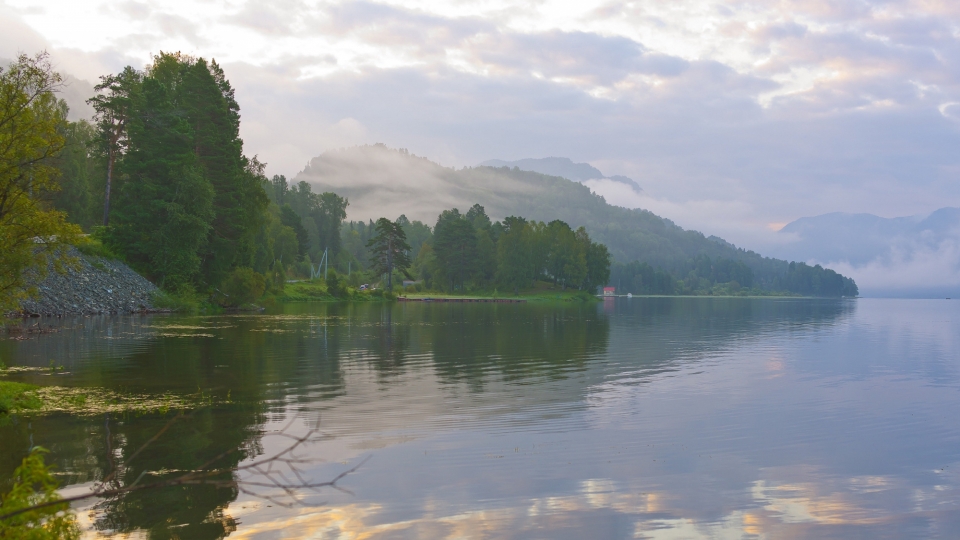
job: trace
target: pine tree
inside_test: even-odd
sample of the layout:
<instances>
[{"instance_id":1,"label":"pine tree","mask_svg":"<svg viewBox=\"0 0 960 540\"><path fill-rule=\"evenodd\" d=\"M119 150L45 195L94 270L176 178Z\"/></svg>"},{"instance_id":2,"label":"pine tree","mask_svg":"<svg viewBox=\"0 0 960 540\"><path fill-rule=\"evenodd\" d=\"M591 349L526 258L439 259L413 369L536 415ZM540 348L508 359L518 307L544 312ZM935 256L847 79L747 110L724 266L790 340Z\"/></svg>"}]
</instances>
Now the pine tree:
<instances>
[{"instance_id":1,"label":"pine tree","mask_svg":"<svg viewBox=\"0 0 960 540\"><path fill-rule=\"evenodd\" d=\"M124 160L125 179L121 186L108 241L136 267L168 288L194 281L199 273L201 260L198 254L205 246L214 215L212 204L215 190L204 177L193 147L190 127L180 114L171 98L172 93L165 84L151 77L145 77L136 106L140 111L129 122L129 151Z\"/></svg>"},{"instance_id":2,"label":"pine tree","mask_svg":"<svg viewBox=\"0 0 960 540\"><path fill-rule=\"evenodd\" d=\"M434 232L434 251L436 259L438 278L450 283L451 291L459 285L461 289L465 286L466 282L473 274L477 256L477 240L476 231L472 223L459 213L457 209L442 212L438 219Z\"/></svg>"},{"instance_id":3,"label":"pine tree","mask_svg":"<svg viewBox=\"0 0 960 540\"><path fill-rule=\"evenodd\" d=\"M375 226L376 234L367 244L371 254L371 267L374 272L387 275L387 289L392 291L392 274L395 269L404 272L410 267L411 262L408 255L410 248L406 241L406 237L402 227L398 222L392 222L385 218L379 218Z\"/></svg>"},{"instance_id":4,"label":"pine tree","mask_svg":"<svg viewBox=\"0 0 960 540\"><path fill-rule=\"evenodd\" d=\"M110 202L117 161L123 157L128 145L128 126L132 116L136 114L135 107L136 96L142 83L143 74L128 65L120 74L103 76L100 84L94 88L99 93L87 102L96 110L95 120L100 136L101 150L106 157L106 180L104 192L102 223L105 226L109 224Z\"/></svg>"},{"instance_id":5,"label":"pine tree","mask_svg":"<svg viewBox=\"0 0 960 540\"><path fill-rule=\"evenodd\" d=\"M533 278L534 268L531 252L531 232L525 219L511 216L504 219L504 231L497 244L498 256L497 281L501 285L518 293L520 288L529 287Z\"/></svg>"},{"instance_id":6,"label":"pine tree","mask_svg":"<svg viewBox=\"0 0 960 540\"><path fill-rule=\"evenodd\" d=\"M220 67L214 62L208 63L202 58L192 62L176 57L181 62L182 76L179 98L192 129L193 145L204 178L212 185L214 192L213 207L214 215L204 253L202 275L207 284L218 284L233 267L249 265L254 250L253 241L259 228L262 214L269 202L255 171L249 170L247 160L242 153L242 141L239 136L240 115L234 92Z\"/></svg>"},{"instance_id":7,"label":"pine tree","mask_svg":"<svg viewBox=\"0 0 960 540\"><path fill-rule=\"evenodd\" d=\"M296 234L298 246L298 260L302 261L310 248L308 234L302 223L302 219L290 206L285 204L281 208L281 223L286 226L291 228Z\"/></svg>"},{"instance_id":8,"label":"pine tree","mask_svg":"<svg viewBox=\"0 0 960 540\"><path fill-rule=\"evenodd\" d=\"M95 126L84 120L76 122L65 122L61 128L66 142L62 152L52 162L61 174L59 180L62 189L53 196L54 207L67 213L70 221L88 230L93 226L100 223L99 200L94 200L95 184L95 176L98 172L97 160L94 156L98 141L98 134Z\"/></svg>"},{"instance_id":9,"label":"pine tree","mask_svg":"<svg viewBox=\"0 0 960 540\"><path fill-rule=\"evenodd\" d=\"M585 290L592 293L598 288L607 284L610 277L610 255L606 246L600 243L592 242L584 227L580 227L576 232L577 238L581 244L586 256L586 275L582 287Z\"/></svg>"},{"instance_id":10,"label":"pine tree","mask_svg":"<svg viewBox=\"0 0 960 540\"><path fill-rule=\"evenodd\" d=\"M312 218L316 225L318 234L318 248L328 250L329 256L334 257L338 254L341 248L341 238L340 231L342 224L346 217L346 209L349 204L348 200L330 192L325 192L314 197L310 212Z\"/></svg>"}]
</instances>

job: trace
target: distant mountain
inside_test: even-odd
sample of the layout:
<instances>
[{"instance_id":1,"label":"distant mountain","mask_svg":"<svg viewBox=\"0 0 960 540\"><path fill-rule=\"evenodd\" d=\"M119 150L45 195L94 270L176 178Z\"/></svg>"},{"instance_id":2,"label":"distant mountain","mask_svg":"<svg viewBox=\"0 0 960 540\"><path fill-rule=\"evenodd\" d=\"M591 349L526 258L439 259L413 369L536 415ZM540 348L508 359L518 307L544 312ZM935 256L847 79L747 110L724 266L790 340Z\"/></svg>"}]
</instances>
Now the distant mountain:
<instances>
[{"instance_id":1,"label":"distant mountain","mask_svg":"<svg viewBox=\"0 0 960 540\"><path fill-rule=\"evenodd\" d=\"M562 220L574 227L584 226L592 238L607 245L614 260L622 262L641 261L668 271L678 278L686 278L696 257L723 258L743 262L755 272L755 285L778 290L789 289L785 282L793 270L788 262L764 257L754 252L741 249L717 237L708 238L699 232L685 230L670 221L645 210L612 206L585 186L562 177L508 167L481 166L459 170L443 167L427 159L378 144L327 152L313 159L293 180L311 183L316 191L333 191L349 199L348 219L364 221L381 217L396 218L402 213L412 220L420 220L432 227L443 210L457 207L463 212L476 202L483 205L491 219L499 220L512 215L540 221Z\"/></svg>"},{"instance_id":2,"label":"distant mountain","mask_svg":"<svg viewBox=\"0 0 960 540\"><path fill-rule=\"evenodd\" d=\"M557 176L581 183L589 180L608 179L628 185L638 192L643 190L635 181L625 176L617 175L607 177L599 170L587 163L574 163L569 158L553 157L545 158L530 158L513 161L507 161L495 159L482 162L480 166L517 168L524 171L531 171L553 176Z\"/></svg>"},{"instance_id":3,"label":"distant mountain","mask_svg":"<svg viewBox=\"0 0 960 540\"><path fill-rule=\"evenodd\" d=\"M801 218L788 224L779 231L785 242L769 250L776 256L811 262L842 266L856 278L864 294L890 296L956 296L960 290L960 208L944 207L926 216L885 218L870 214L831 213L818 216Z\"/></svg>"}]
</instances>

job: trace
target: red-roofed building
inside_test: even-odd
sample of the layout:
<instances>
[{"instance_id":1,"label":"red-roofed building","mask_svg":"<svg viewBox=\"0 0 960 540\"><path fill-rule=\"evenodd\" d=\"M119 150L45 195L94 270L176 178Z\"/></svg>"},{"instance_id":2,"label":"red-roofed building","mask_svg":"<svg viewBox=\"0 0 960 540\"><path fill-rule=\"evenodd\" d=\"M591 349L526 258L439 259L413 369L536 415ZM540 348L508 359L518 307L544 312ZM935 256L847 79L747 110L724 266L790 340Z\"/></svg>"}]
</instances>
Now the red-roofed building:
<instances>
[{"instance_id":1,"label":"red-roofed building","mask_svg":"<svg viewBox=\"0 0 960 540\"><path fill-rule=\"evenodd\" d=\"M614 287L604 287L603 290L603 296L615 296L616 294L616 288Z\"/></svg>"}]
</instances>

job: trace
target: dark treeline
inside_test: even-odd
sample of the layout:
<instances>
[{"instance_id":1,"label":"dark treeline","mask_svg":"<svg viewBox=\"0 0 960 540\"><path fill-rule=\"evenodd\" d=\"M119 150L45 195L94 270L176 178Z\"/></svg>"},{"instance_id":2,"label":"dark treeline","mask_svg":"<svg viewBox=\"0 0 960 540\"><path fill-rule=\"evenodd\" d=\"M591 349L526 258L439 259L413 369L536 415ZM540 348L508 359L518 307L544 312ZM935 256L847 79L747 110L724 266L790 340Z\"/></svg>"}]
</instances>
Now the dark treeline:
<instances>
[{"instance_id":1,"label":"dark treeline","mask_svg":"<svg viewBox=\"0 0 960 540\"><path fill-rule=\"evenodd\" d=\"M341 230L343 222L346 218L347 200L333 193L314 193L310 185L304 181L292 186L287 183L285 176L275 175L269 183L265 182L263 186L271 202L271 212L277 219L282 234L286 235L285 242L289 243L296 239L296 255L287 254L286 260L289 265L296 261L308 263L297 267L309 269L309 264L321 261L324 251L328 251L328 256L335 260L340 256L342 243Z\"/></svg>"},{"instance_id":2,"label":"dark treeline","mask_svg":"<svg viewBox=\"0 0 960 540\"><path fill-rule=\"evenodd\" d=\"M705 255L700 255L687 263L676 275L660 268L636 261L628 264L617 263L612 266L610 282L622 293L657 295L763 294L769 291L826 297L856 296L859 292L854 281L820 265L810 266L804 263L790 262L784 275L775 277L767 287L760 287L752 269L745 262L722 258L712 259Z\"/></svg>"},{"instance_id":3,"label":"dark treeline","mask_svg":"<svg viewBox=\"0 0 960 540\"><path fill-rule=\"evenodd\" d=\"M242 154L239 107L221 68L215 63L178 54L161 54L143 72L127 66L120 74L102 77L97 96L90 100L96 111L95 123L78 122L66 125L67 149L59 156L62 189L54 204L137 269L167 289L187 287L206 288L218 286L234 268L254 265L264 227L268 224L268 197L262 188L263 164Z\"/></svg>"},{"instance_id":4,"label":"dark treeline","mask_svg":"<svg viewBox=\"0 0 960 540\"><path fill-rule=\"evenodd\" d=\"M411 222L403 215L393 223L406 245L410 263L408 267L396 267L396 271L419 283L421 288L451 292L485 290L518 291L534 287L536 282L548 282L561 289L567 288L593 292L609 280L610 258L605 246L592 241L584 228L574 230L561 220L547 223L526 220L521 217L508 217L502 221L491 221L483 206L476 204L465 213L453 209L442 212L433 228L418 221ZM342 233L347 259L364 267L364 260L377 261L370 248L381 235L382 219L376 223L352 222L345 224Z\"/></svg>"},{"instance_id":5,"label":"dark treeline","mask_svg":"<svg viewBox=\"0 0 960 540\"><path fill-rule=\"evenodd\" d=\"M838 286L841 276L824 268L765 257L752 251L737 247L715 236L706 236L698 231L682 229L671 221L660 217L647 210L623 208L609 204L585 185L562 178L513 168L475 167L451 172L438 166L435 175L447 179L460 188L508 182L518 187L508 198L475 190L470 195L478 202L499 215L523 214L529 218L547 220L560 219L575 227L584 226L595 240L607 246L614 261L626 265L632 261L638 261L668 274L677 282L685 282L687 288L675 287L675 294L691 294L708 290L688 279L698 257L705 256L715 262L721 259L741 262L753 271L752 289L766 293L786 293L821 296L845 296L855 296L857 290L854 281L844 277ZM620 279L625 288L628 280ZM609 284L616 286L616 279Z\"/></svg>"}]
</instances>

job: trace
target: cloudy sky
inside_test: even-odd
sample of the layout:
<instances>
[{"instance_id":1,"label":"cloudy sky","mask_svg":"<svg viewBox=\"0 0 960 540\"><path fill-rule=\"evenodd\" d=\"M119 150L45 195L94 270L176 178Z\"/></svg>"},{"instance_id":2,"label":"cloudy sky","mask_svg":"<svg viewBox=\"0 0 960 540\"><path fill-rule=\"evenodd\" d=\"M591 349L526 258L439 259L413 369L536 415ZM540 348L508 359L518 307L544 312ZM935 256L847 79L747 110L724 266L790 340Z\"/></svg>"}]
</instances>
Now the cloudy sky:
<instances>
[{"instance_id":1,"label":"cloudy sky","mask_svg":"<svg viewBox=\"0 0 960 540\"><path fill-rule=\"evenodd\" d=\"M597 184L613 204L644 206L679 223L754 248L772 240L775 228L796 218L835 211L868 212L886 217L927 213L942 206L960 206L960 2L941 0L817 0L477 1L386 0L381 2L168 0L122 1L0 0L0 58L47 48L59 69L75 77L74 90L128 64L142 68L157 51L178 51L217 59L235 86L242 109L246 151L269 163L268 173L296 174L311 157L333 148L380 141L458 168L488 159L561 156L593 164L607 174L633 177L645 189L645 197Z\"/></svg>"}]
</instances>

